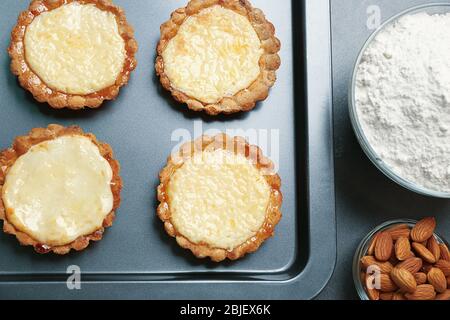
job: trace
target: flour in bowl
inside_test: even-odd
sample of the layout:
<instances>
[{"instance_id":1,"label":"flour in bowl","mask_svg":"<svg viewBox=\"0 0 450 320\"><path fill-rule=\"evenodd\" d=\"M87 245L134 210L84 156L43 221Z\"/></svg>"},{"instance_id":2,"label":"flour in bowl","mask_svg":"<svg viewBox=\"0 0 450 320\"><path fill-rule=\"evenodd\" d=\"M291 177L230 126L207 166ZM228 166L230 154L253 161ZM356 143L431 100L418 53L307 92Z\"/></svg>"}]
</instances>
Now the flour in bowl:
<instances>
[{"instance_id":1,"label":"flour in bowl","mask_svg":"<svg viewBox=\"0 0 450 320\"><path fill-rule=\"evenodd\" d=\"M450 193L450 14L438 15L430 15L426 13L420 13L405 16L388 26L377 35L364 53L357 71L355 92L356 110L361 126L368 141L377 154L397 175L415 184L431 190Z\"/></svg>"}]
</instances>

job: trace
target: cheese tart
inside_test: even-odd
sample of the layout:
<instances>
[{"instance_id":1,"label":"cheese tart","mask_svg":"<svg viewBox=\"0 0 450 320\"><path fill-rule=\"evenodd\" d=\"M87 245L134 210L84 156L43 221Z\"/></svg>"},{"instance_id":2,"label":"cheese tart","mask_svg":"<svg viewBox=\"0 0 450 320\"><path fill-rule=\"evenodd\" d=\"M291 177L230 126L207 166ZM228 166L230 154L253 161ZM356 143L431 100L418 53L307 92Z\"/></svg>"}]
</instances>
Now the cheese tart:
<instances>
[{"instance_id":1,"label":"cheese tart","mask_svg":"<svg viewBox=\"0 0 450 320\"><path fill-rule=\"evenodd\" d=\"M22 87L29 91L38 102L47 102L52 108L64 108L75 109L99 107L105 100L112 100L116 98L121 87L127 84L131 73L136 67L135 56L137 49L133 28L127 22L124 11L109 0L33 0L26 11L21 13L11 35L11 43L8 51L11 58L11 70L17 76Z\"/></svg>"},{"instance_id":2,"label":"cheese tart","mask_svg":"<svg viewBox=\"0 0 450 320\"><path fill-rule=\"evenodd\" d=\"M36 128L30 131L28 135L16 138L12 147L0 153L0 218L3 222L4 233L15 235L22 245L31 246L39 253L53 252L57 254L66 254L72 249L79 251L85 249L91 241L101 240L105 228L112 225L115 215L115 210L119 207L122 182L119 173L119 164L113 157L111 147L107 144L98 141L94 135L85 133L78 127L64 127L57 125L50 125L46 128Z\"/></svg>"},{"instance_id":3,"label":"cheese tart","mask_svg":"<svg viewBox=\"0 0 450 320\"><path fill-rule=\"evenodd\" d=\"M164 88L170 91L176 100L187 105L191 110L204 111L212 115L223 113L229 114L241 111L248 111L254 108L256 102L267 98L269 91L276 81L276 71L280 65L280 42L275 36L275 28L266 18L262 11L253 7L247 0L192 0L184 7L173 12L170 19L161 26L161 37L157 48L156 71Z\"/></svg>"},{"instance_id":4,"label":"cheese tart","mask_svg":"<svg viewBox=\"0 0 450 320\"><path fill-rule=\"evenodd\" d=\"M167 165L160 173L160 184L158 188L158 199L160 203L157 210L158 217L163 221L166 232L173 237L182 248L189 249L198 258L208 257L212 260L218 262L225 259L236 260L248 253L256 251L265 240L273 235L275 227L281 218L282 195L280 190L281 181L278 175L274 173L273 163L263 155L258 147L249 145L242 137L231 138L223 133L214 137L204 136L182 146L179 151L169 157Z\"/></svg>"}]
</instances>

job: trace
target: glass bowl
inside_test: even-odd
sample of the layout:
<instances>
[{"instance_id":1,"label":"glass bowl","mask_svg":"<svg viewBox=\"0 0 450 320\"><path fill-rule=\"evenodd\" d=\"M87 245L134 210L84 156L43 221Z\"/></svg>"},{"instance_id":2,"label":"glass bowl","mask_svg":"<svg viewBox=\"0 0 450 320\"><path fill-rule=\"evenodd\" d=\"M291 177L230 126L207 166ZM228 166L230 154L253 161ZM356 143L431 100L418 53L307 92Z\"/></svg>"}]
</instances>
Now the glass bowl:
<instances>
[{"instance_id":1,"label":"glass bowl","mask_svg":"<svg viewBox=\"0 0 450 320\"><path fill-rule=\"evenodd\" d=\"M377 226L364 237L358 246L353 259L352 274L353 272L353 279L356 290L361 300L370 300L363 286L364 284L362 283L360 274L361 270L361 266L360 259L366 255L370 244L373 237L377 232L383 231L400 224L406 224L412 228L417 222L416 220L408 219L398 219L385 222ZM434 235L438 243L442 243L448 245L447 241L440 235L435 232Z\"/></svg>"},{"instance_id":2,"label":"glass bowl","mask_svg":"<svg viewBox=\"0 0 450 320\"><path fill-rule=\"evenodd\" d=\"M365 43L358 55L353 71L351 82L349 89L349 110L352 126L356 136L363 150L367 156L375 165L380 171L393 181L401 186L419 194L440 198L450 199L450 193L447 193L429 189L411 182L403 178L397 174L382 160L371 146L364 133L357 114L355 97L356 81L357 72L363 55L365 51L377 35L388 26L404 16L417 13L424 12L431 14L437 14L450 13L450 3L436 3L417 6L406 10L390 18L374 31Z\"/></svg>"}]
</instances>

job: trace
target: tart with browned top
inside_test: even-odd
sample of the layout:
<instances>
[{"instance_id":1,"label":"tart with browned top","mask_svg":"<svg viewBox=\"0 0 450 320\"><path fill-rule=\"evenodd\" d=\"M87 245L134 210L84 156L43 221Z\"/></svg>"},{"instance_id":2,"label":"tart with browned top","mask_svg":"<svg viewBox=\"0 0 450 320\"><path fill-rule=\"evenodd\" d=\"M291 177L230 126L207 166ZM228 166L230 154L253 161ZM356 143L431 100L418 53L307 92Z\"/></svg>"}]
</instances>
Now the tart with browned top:
<instances>
[{"instance_id":1,"label":"tart with browned top","mask_svg":"<svg viewBox=\"0 0 450 320\"><path fill-rule=\"evenodd\" d=\"M192 0L184 7L173 12L170 19L161 26L161 38L157 48L156 71L164 88L170 91L176 100L187 105L191 110L204 111L211 115L235 113L241 111L248 111L254 108L256 102L266 99L270 89L276 81L276 71L280 65L280 42L275 36L275 28L266 18L262 11L253 7L247 0Z\"/></svg>"},{"instance_id":2,"label":"tart with browned top","mask_svg":"<svg viewBox=\"0 0 450 320\"><path fill-rule=\"evenodd\" d=\"M213 137L204 136L182 146L179 151L170 157L166 167L160 172L160 184L158 188L158 198L160 202L157 212L159 217L164 223L165 230L170 236L175 237L178 244L182 247L190 250L198 258L208 257L217 262L227 259L236 260L248 253L256 251L265 240L273 235L275 227L281 218L282 195L280 189L281 181L278 175L274 173L273 163L263 155L258 147L250 145L241 137L232 138L224 134Z\"/></svg>"},{"instance_id":3,"label":"tart with browned top","mask_svg":"<svg viewBox=\"0 0 450 320\"><path fill-rule=\"evenodd\" d=\"M97 108L106 100L112 100L116 98L121 87L127 84L131 73L136 67L135 56L137 49L133 28L128 24L124 11L109 0L33 0L27 10L21 13L11 35L11 43L8 51L11 58L11 70L17 76L22 87L30 92L38 102L47 102L52 108L68 108L72 109Z\"/></svg>"},{"instance_id":4,"label":"tart with browned top","mask_svg":"<svg viewBox=\"0 0 450 320\"><path fill-rule=\"evenodd\" d=\"M115 210L119 207L122 182L119 173L119 164L113 157L111 147L107 144L98 141L94 135L85 133L78 127L64 127L57 125L50 125L46 128L34 128L27 136L16 137L12 147L0 153L0 218L3 222L4 233L15 235L22 245L31 246L39 253L53 252L57 254L66 254L72 249L79 251L85 249L91 241L100 241L106 228L112 225L115 215Z\"/></svg>"}]
</instances>

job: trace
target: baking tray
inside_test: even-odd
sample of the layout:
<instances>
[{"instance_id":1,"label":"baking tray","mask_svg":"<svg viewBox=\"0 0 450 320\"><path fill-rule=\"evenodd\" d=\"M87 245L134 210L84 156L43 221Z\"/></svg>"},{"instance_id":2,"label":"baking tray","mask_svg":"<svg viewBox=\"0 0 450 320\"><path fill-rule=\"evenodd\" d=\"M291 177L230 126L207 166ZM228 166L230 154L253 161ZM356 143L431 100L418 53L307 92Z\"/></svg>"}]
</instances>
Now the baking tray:
<instances>
[{"instance_id":1,"label":"baking tray","mask_svg":"<svg viewBox=\"0 0 450 320\"><path fill-rule=\"evenodd\" d=\"M268 99L251 112L232 116L211 117L187 111L185 107L176 103L160 86L153 67L160 26L174 9L185 5L186 0L115 0L126 10L129 21L135 28L139 46L138 67L116 101L107 103L101 109L78 112L64 110L56 111L43 104L36 103L30 95L20 88L9 70L9 59L6 53L10 32L20 11L27 7L28 0L2 0L0 6L3 17L0 23L2 73L0 79L0 147L8 147L15 136L23 134L33 127L39 127L54 123L79 126L111 144L121 165L124 184L121 204L113 227L107 230L104 239L81 252L64 256L36 255L30 247L20 247L13 237L0 233L0 298L62 298L81 299L104 298L160 298L193 299L233 298L238 299L312 298L324 287L333 272L336 256L332 147L329 0L292 1L253 0L254 5L264 10L277 29L277 35L282 43L282 66L278 73L278 80ZM155 213L156 203L155 189L158 183L158 173L165 164L167 156L178 142L176 138L189 132L193 137L200 134L206 130L249 129L264 130L279 136L279 172L283 182L283 218L276 230L276 236L265 243L258 251L239 261L216 264L193 258L189 252L180 248L165 233ZM67 268L74 265L81 269L81 290L69 290L66 285ZM272 145L263 146L267 155L273 154Z\"/></svg>"},{"instance_id":2,"label":"baking tray","mask_svg":"<svg viewBox=\"0 0 450 320\"><path fill-rule=\"evenodd\" d=\"M450 239L450 201L423 196L407 190L393 182L377 169L364 154L353 132L348 111L348 93L354 64L363 45L373 31L367 27L368 16L379 8L381 23L411 7L439 2L450 3L446 0L331 0L332 59L333 79L334 137L335 147L335 177L338 255L335 272L327 287L318 297L322 299L358 299L353 282L351 271L352 259L359 242L370 230L384 221L399 218L419 219L427 215L435 216L438 221L438 232L446 239Z\"/></svg>"}]
</instances>

